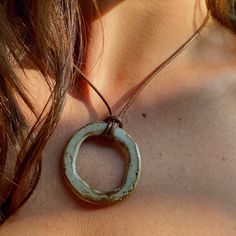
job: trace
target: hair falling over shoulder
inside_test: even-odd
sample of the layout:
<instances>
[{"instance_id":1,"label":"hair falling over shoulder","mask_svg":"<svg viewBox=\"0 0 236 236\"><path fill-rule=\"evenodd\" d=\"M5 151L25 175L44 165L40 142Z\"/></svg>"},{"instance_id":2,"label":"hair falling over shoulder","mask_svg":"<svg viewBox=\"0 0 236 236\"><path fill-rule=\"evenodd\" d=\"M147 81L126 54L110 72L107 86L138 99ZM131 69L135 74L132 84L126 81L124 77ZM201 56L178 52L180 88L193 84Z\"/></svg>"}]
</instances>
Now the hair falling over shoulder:
<instances>
[{"instance_id":1,"label":"hair falling over shoulder","mask_svg":"<svg viewBox=\"0 0 236 236\"><path fill-rule=\"evenodd\" d=\"M0 223L17 211L33 192L38 182L41 169L41 154L59 120L63 108L66 92L72 88L74 79L80 76L75 68L82 68L86 44L85 35L85 27L83 21L83 11L80 5L84 1L72 0L0 0L0 191ZM29 65L41 73L49 87L51 94L49 98L44 110L38 114L29 97L26 90L17 75L16 69L21 69L23 72ZM235 28L235 8L236 0L207 0L208 7L211 9L213 15L224 24L231 28ZM21 109L18 102L20 98L35 117L36 121L34 125L30 126L26 116Z\"/></svg>"},{"instance_id":2,"label":"hair falling over shoulder","mask_svg":"<svg viewBox=\"0 0 236 236\"><path fill-rule=\"evenodd\" d=\"M40 175L41 165L41 154L59 119L66 93L77 74L74 66L80 68L82 61L84 42L82 30L83 24L78 0L24 0L20 1L14 0L0 0L0 131L0 196L1 210L0 219L2 222L17 210L27 199L31 194L37 184ZM17 75L16 68L23 70L29 65L41 72L49 87L51 95L44 110L38 115L23 85ZM36 121L32 128L30 126L27 117L20 108L18 102L19 96L35 117Z\"/></svg>"}]
</instances>

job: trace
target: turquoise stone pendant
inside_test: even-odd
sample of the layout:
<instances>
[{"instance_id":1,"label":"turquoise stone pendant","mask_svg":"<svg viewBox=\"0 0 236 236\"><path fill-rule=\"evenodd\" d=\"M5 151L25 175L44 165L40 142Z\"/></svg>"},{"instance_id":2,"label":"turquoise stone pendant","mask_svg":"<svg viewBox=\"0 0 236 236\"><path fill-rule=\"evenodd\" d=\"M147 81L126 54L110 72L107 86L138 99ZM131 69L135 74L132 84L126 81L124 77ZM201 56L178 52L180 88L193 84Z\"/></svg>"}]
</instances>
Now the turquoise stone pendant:
<instances>
[{"instance_id":1,"label":"turquoise stone pendant","mask_svg":"<svg viewBox=\"0 0 236 236\"><path fill-rule=\"evenodd\" d=\"M70 189L82 200L88 203L95 205L106 206L114 203L119 202L126 198L134 191L140 176L141 162L139 150L137 145L134 141L122 128L118 127L120 125L117 121L112 120L109 122L104 122L92 123L85 126L78 130L73 136L69 142L65 150L63 158L63 168L64 178ZM126 170L126 176L124 176L124 180L122 185L117 189L113 191L105 192L100 191L94 189L80 177L77 168L77 158L80 147L84 140L92 136L101 136L103 135L111 137L113 141L121 144L122 148L124 148L128 155L128 162Z\"/></svg>"}]
</instances>

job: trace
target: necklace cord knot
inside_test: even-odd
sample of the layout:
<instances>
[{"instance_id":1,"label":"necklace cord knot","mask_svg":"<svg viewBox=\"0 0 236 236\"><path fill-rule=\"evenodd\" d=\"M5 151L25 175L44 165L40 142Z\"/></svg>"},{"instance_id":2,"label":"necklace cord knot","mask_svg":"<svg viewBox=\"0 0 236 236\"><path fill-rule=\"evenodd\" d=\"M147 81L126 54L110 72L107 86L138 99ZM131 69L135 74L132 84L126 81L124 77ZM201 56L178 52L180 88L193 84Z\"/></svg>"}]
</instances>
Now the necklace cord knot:
<instances>
[{"instance_id":1,"label":"necklace cord knot","mask_svg":"<svg viewBox=\"0 0 236 236\"><path fill-rule=\"evenodd\" d=\"M103 136L110 138L108 139L113 139L115 130L117 127L122 128L123 126L123 124L121 118L117 116L113 115L106 117L103 121L107 123L107 126L103 133Z\"/></svg>"}]
</instances>

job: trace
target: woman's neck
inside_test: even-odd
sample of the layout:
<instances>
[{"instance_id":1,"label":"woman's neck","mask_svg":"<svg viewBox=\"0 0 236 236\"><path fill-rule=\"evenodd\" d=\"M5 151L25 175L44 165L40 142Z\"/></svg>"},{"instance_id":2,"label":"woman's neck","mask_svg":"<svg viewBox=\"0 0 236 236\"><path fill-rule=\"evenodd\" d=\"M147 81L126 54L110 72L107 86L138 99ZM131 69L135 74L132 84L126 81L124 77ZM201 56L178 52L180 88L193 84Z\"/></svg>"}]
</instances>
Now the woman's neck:
<instances>
[{"instance_id":1,"label":"woman's neck","mask_svg":"<svg viewBox=\"0 0 236 236\"><path fill-rule=\"evenodd\" d=\"M89 42L85 73L88 77L98 88L105 97L114 105L124 94L133 89L142 81L145 76L164 60L185 41L194 31L195 14L202 10L202 18L197 21L198 26L202 20L206 11L204 4L206 0L196 0L196 2L201 2L202 8L200 9L195 5L195 0L164 0L166 1L156 0L132 0L120 1L114 0L113 5L111 0L109 6L104 3L107 1L97 1L100 5L102 16L91 23L91 32L89 36ZM106 12L103 11L103 4Z\"/></svg>"}]
</instances>

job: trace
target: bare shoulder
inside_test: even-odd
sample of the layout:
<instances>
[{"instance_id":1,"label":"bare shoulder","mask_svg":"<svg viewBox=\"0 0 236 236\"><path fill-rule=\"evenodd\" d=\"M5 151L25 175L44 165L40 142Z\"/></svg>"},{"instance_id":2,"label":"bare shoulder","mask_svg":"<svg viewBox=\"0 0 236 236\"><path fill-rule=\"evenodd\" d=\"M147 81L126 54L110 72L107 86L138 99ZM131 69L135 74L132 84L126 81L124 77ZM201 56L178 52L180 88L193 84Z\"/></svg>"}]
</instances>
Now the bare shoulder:
<instances>
[{"instance_id":1,"label":"bare shoulder","mask_svg":"<svg viewBox=\"0 0 236 236\"><path fill-rule=\"evenodd\" d=\"M193 45L190 56L187 51L176 67L172 67L167 73L162 75L159 81L154 81L152 86L145 90L126 118L126 129L135 139L139 145L142 157L142 172L140 184L132 197L124 202L113 207L95 209L83 206L70 193L61 180L58 164L63 150L63 146L69 136L88 119L86 108L81 109L77 102L70 97L65 106L61 121L44 152L44 167L39 185L29 200L16 215L12 216L0 230L0 236L9 235L14 236L19 234L40 236L45 235L130 235L177 235L232 236L236 235L236 115L236 62L236 38L234 34L218 23L212 22ZM101 157L96 147L91 146L89 152L85 152L85 158L81 168L91 173L90 180L99 186L103 182L117 174L121 168L112 155L108 157L112 168L106 165L106 160ZM147 105L147 98L154 97L150 106Z\"/></svg>"}]
</instances>

